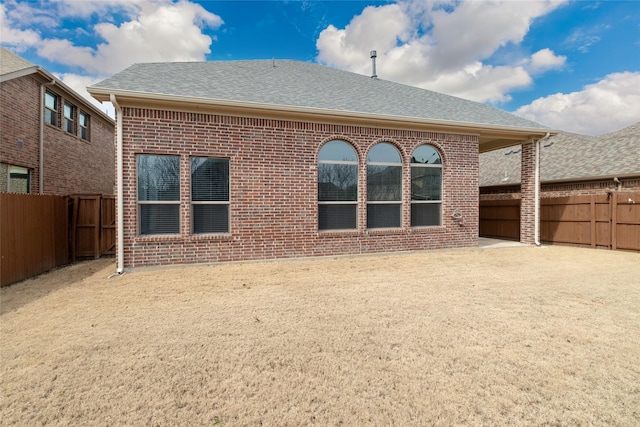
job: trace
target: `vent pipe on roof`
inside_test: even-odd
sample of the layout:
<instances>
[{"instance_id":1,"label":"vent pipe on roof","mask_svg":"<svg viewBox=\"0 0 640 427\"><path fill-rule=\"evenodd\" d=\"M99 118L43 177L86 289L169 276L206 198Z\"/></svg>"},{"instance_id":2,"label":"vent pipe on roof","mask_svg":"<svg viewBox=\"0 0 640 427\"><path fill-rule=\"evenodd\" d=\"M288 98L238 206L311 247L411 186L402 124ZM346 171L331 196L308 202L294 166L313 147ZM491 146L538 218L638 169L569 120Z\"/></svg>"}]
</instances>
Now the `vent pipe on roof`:
<instances>
[{"instance_id":1,"label":"vent pipe on roof","mask_svg":"<svg viewBox=\"0 0 640 427\"><path fill-rule=\"evenodd\" d=\"M370 50L370 55L372 62L372 73L371 78L373 79L377 79L376 68L376 60L377 54L376 50L372 50L371 52Z\"/></svg>"}]
</instances>

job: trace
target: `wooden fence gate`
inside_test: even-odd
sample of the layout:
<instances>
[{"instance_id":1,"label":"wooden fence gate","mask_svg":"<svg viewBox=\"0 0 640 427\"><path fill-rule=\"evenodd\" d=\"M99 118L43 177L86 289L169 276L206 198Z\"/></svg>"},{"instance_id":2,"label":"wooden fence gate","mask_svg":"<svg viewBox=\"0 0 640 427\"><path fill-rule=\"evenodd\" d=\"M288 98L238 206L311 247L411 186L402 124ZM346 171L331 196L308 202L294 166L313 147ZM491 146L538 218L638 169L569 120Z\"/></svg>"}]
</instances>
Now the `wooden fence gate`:
<instances>
[{"instance_id":1,"label":"wooden fence gate","mask_svg":"<svg viewBox=\"0 0 640 427\"><path fill-rule=\"evenodd\" d=\"M596 248L606 248L616 250L640 251L640 193L613 192L608 194L587 196L575 196L555 198L542 198L540 205L540 238L541 242L568 244ZM480 236L519 240L520 228L520 200L480 201Z\"/></svg>"},{"instance_id":2,"label":"wooden fence gate","mask_svg":"<svg viewBox=\"0 0 640 427\"><path fill-rule=\"evenodd\" d=\"M72 207L70 227L70 245L71 261L73 262L78 258L98 258L103 255L114 255L116 242L115 211L115 196L109 195L71 195L70 198Z\"/></svg>"}]
</instances>

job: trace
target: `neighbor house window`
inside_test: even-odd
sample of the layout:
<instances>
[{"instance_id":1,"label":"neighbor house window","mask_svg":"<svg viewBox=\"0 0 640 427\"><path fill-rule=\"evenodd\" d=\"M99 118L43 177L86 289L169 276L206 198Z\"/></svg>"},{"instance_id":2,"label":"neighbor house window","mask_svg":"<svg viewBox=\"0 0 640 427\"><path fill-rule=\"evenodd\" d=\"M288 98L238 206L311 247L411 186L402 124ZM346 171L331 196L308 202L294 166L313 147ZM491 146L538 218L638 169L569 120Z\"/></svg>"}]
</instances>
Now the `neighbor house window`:
<instances>
[{"instance_id":1,"label":"neighbor house window","mask_svg":"<svg viewBox=\"0 0 640 427\"><path fill-rule=\"evenodd\" d=\"M0 163L0 192L23 193L30 193L30 182L31 174L30 169L6 164Z\"/></svg>"},{"instance_id":2,"label":"neighbor house window","mask_svg":"<svg viewBox=\"0 0 640 427\"><path fill-rule=\"evenodd\" d=\"M193 234L214 233L229 233L229 209L230 205L229 196L229 159L224 159L193 157L191 161L191 228Z\"/></svg>"},{"instance_id":3,"label":"neighbor house window","mask_svg":"<svg viewBox=\"0 0 640 427\"><path fill-rule=\"evenodd\" d=\"M370 149L367 159L367 228L392 228L401 226L402 190L402 161L399 151L391 143L379 143Z\"/></svg>"},{"instance_id":4,"label":"neighbor house window","mask_svg":"<svg viewBox=\"0 0 640 427\"><path fill-rule=\"evenodd\" d=\"M348 230L357 228L358 168L358 156L353 147L345 141L333 140L323 145L318 156L318 230Z\"/></svg>"},{"instance_id":5,"label":"neighbor house window","mask_svg":"<svg viewBox=\"0 0 640 427\"><path fill-rule=\"evenodd\" d=\"M88 141L89 139L89 115L81 111L80 111L78 115L78 122L79 136L83 139Z\"/></svg>"},{"instance_id":6,"label":"neighbor house window","mask_svg":"<svg viewBox=\"0 0 640 427\"><path fill-rule=\"evenodd\" d=\"M442 159L440 154L434 147L427 145L422 145L415 150L412 157L411 170L411 224L413 227L426 226L436 226L441 225L442 199Z\"/></svg>"},{"instance_id":7,"label":"neighbor house window","mask_svg":"<svg viewBox=\"0 0 640 427\"><path fill-rule=\"evenodd\" d=\"M56 127L58 123L58 119L57 115L58 111L58 99L56 95L46 90L45 95L45 105L44 118L45 122Z\"/></svg>"},{"instance_id":8,"label":"neighbor house window","mask_svg":"<svg viewBox=\"0 0 640 427\"><path fill-rule=\"evenodd\" d=\"M75 134L75 123L74 119L75 111L75 106L65 102L64 105L63 112L64 114L63 129L67 132Z\"/></svg>"},{"instance_id":9,"label":"neighbor house window","mask_svg":"<svg viewBox=\"0 0 640 427\"><path fill-rule=\"evenodd\" d=\"M166 234L178 234L180 230L180 156L154 155L137 155L138 221L139 234L143 235Z\"/></svg>"}]
</instances>

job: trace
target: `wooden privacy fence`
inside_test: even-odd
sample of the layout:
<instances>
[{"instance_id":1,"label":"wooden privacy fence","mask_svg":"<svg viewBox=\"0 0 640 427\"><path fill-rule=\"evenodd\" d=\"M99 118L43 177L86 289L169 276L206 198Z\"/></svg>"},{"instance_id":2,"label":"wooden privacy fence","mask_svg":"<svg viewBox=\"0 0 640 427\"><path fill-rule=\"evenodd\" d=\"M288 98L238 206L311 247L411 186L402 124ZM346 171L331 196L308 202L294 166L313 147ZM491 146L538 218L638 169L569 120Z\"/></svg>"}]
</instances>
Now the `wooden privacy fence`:
<instances>
[{"instance_id":1,"label":"wooden privacy fence","mask_svg":"<svg viewBox=\"0 0 640 427\"><path fill-rule=\"evenodd\" d=\"M115 255L115 197L108 195L91 195L53 196L22 194L0 193L0 286L4 286L42 273L74 261L78 258L97 258L103 255Z\"/></svg>"},{"instance_id":2,"label":"wooden privacy fence","mask_svg":"<svg viewBox=\"0 0 640 427\"><path fill-rule=\"evenodd\" d=\"M23 194L0 193L0 286L4 286L39 274L68 263L68 219L67 198L60 196L47 196Z\"/></svg>"},{"instance_id":3,"label":"wooden privacy fence","mask_svg":"<svg viewBox=\"0 0 640 427\"><path fill-rule=\"evenodd\" d=\"M580 196L553 198L542 198L540 205L540 238L541 242L569 244L588 247L640 251L640 193L631 193L614 192L604 195ZM520 200L497 200L495 201L480 201L480 236L519 240Z\"/></svg>"}]
</instances>

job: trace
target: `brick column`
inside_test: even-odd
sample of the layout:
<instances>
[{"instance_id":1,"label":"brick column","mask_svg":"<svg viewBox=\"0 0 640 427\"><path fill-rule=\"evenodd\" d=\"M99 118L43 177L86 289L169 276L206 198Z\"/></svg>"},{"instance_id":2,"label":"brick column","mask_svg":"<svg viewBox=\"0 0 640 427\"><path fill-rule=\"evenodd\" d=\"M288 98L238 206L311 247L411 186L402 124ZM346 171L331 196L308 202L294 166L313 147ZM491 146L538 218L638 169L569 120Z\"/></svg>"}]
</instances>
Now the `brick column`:
<instances>
[{"instance_id":1,"label":"brick column","mask_svg":"<svg viewBox=\"0 0 640 427\"><path fill-rule=\"evenodd\" d=\"M522 143L521 170L521 207L520 230L520 242L527 244L535 244L535 151L535 142Z\"/></svg>"}]
</instances>

